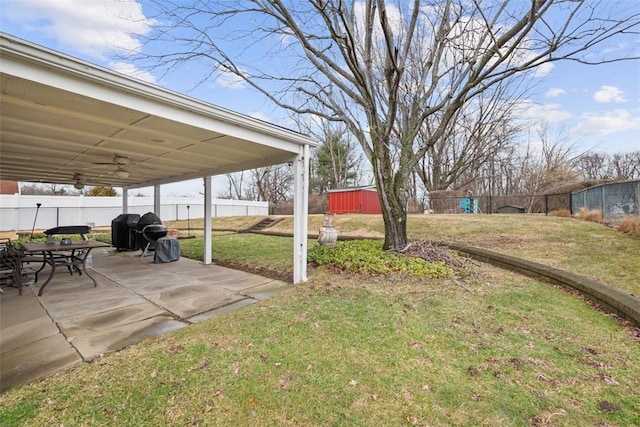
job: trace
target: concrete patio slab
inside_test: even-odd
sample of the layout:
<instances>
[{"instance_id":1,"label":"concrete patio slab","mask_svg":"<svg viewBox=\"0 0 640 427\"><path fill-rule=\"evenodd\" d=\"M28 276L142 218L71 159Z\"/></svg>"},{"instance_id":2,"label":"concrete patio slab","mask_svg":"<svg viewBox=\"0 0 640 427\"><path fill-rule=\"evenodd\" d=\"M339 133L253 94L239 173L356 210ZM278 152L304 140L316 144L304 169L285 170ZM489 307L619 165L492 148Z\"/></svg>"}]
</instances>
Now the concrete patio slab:
<instances>
[{"instance_id":1,"label":"concrete patio slab","mask_svg":"<svg viewBox=\"0 0 640 427\"><path fill-rule=\"evenodd\" d=\"M224 314L247 306L257 302L257 300L250 298L243 298L243 299L219 308L201 313L191 317L186 320L192 323L196 323L216 317Z\"/></svg>"},{"instance_id":2,"label":"concrete patio slab","mask_svg":"<svg viewBox=\"0 0 640 427\"><path fill-rule=\"evenodd\" d=\"M57 324L69 340L86 333L99 331L136 322L140 322L153 317L166 314L166 311L155 305L145 302L125 306L95 313L95 314L60 320Z\"/></svg>"},{"instance_id":3,"label":"concrete patio slab","mask_svg":"<svg viewBox=\"0 0 640 427\"><path fill-rule=\"evenodd\" d=\"M247 277L233 278L226 280L220 282L220 286L226 289L238 292L252 288L272 282L275 280L260 276L251 275Z\"/></svg>"},{"instance_id":4,"label":"concrete patio slab","mask_svg":"<svg viewBox=\"0 0 640 427\"><path fill-rule=\"evenodd\" d=\"M82 359L78 353L67 341L63 334L59 333L54 335L2 353L0 363L0 391L5 391L13 387L21 385L47 377L81 363Z\"/></svg>"},{"instance_id":5,"label":"concrete patio slab","mask_svg":"<svg viewBox=\"0 0 640 427\"><path fill-rule=\"evenodd\" d=\"M43 378L80 362L92 359L153 337L245 307L261 299L278 293L290 286L286 283L243 272L184 258L172 263L154 264L152 255L140 260L140 252L121 252L110 248L92 251L94 268L91 273L98 283L96 288L86 275L70 274L65 270L58 270L42 296L37 298L38 286L26 287L22 296L13 288L5 288L0 297L0 353L1 364L0 385L3 390ZM48 273L46 268L40 275L39 285L46 280Z\"/></svg>"},{"instance_id":6,"label":"concrete patio slab","mask_svg":"<svg viewBox=\"0 0 640 427\"><path fill-rule=\"evenodd\" d=\"M4 288L0 297L2 304L0 307L0 324L2 329L3 335L0 339L0 349L3 341L5 329L25 322L41 316L48 317L46 312L41 305L39 300L33 292L32 288L28 287L23 287L23 295L19 295L18 288L9 287L11 288Z\"/></svg>"},{"instance_id":7,"label":"concrete patio slab","mask_svg":"<svg viewBox=\"0 0 640 427\"><path fill-rule=\"evenodd\" d=\"M21 347L30 342L36 342L46 338L60 333L60 331L53 322L50 317L43 313L43 315L6 328L2 327L1 349L3 357L5 352Z\"/></svg>"},{"instance_id":8,"label":"concrete patio slab","mask_svg":"<svg viewBox=\"0 0 640 427\"><path fill-rule=\"evenodd\" d=\"M241 294L254 299L259 300L265 299L278 294L282 292L287 286L284 282L273 280L263 284L247 289L240 292Z\"/></svg>"},{"instance_id":9,"label":"concrete patio slab","mask_svg":"<svg viewBox=\"0 0 640 427\"><path fill-rule=\"evenodd\" d=\"M105 354L119 350L140 342L148 338L157 337L171 331L185 327L188 324L174 320L171 316L158 316L153 318L131 323L126 325L121 325L103 329L94 333L81 334L69 341L81 355L86 362Z\"/></svg>"},{"instance_id":10,"label":"concrete patio slab","mask_svg":"<svg viewBox=\"0 0 640 427\"><path fill-rule=\"evenodd\" d=\"M193 316L200 313L231 304L246 297L225 289L213 288L209 285L199 284L177 288L171 288L155 294L151 294L146 296L150 300L161 306L167 307L168 311L183 319Z\"/></svg>"}]
</instances>

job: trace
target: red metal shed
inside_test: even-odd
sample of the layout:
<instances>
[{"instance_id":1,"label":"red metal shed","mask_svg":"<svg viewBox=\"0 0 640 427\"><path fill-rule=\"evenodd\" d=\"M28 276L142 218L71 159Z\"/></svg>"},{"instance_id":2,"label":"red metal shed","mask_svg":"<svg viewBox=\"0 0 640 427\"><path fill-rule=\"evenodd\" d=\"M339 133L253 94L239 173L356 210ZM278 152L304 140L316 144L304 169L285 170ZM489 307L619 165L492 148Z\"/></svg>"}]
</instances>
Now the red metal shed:
<instances>
[{"instance_id":1,"label":"red metal shed","mask_svg":"<svg viewBox=\"0 0 640 427\"><path fill-rule=\"evenodd\" d=\"M376 189L372 186L366 187L358 187L328 190L329 202L329 211L332 213L352 213L375 214L381 214L381 206Z\"/></svg>"}]
</instances>

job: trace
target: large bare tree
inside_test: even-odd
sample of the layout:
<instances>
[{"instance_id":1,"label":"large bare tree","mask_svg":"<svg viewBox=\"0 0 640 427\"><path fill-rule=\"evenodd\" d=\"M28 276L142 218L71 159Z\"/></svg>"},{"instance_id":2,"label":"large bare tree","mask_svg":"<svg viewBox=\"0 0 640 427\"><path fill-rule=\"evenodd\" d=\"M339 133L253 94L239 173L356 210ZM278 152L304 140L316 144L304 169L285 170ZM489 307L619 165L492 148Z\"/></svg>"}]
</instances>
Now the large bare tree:
<instances>
[{"instance_id":1,"label":"large bare tree","mask_svg":"<svg viewBox=\"0 0 640 427\"><path fill-rule=\"evenodd\" d=\"M144 60L166 70L196 60L209 62L209 73L201 79L230 74L261 92L277 105L300 114L312 114L328 120L343 122L362 147L371 164L382 206L385 229L385 248L402 248L407 244L406 207L412 170L447 130L465 105L507 79L559 60L572 60L590 64L637 58L629 51L607 58L607 50L598 47L615 43L628 34L636 38L640 16L636 2L599 0L422 0L307 0L232 0L176 2L156 0L158 11L156 32L148 41ZM416 140L421 128L428 119L432 125L427 138Z\"/></svg>"}]
</instances>

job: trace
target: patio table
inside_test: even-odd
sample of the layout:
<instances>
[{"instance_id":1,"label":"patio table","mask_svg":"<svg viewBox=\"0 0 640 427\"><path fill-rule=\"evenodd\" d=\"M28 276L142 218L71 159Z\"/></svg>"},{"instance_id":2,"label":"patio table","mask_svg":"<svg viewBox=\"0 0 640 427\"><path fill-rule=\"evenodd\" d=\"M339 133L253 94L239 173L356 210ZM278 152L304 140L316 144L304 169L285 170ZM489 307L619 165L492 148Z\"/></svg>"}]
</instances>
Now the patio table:
<instances>
[{"instance_id":1,"label":"patio table","mask_svg":"<svg viewBox=\"0 0 640 427\"><path fill-rule=\"evenodd\" d=\"M63 245L59 243L31 242L26 242L21 244L25 252L32 253L43 253L43 262L50 265L51 269L48 277L39 290L38 296L42 296L45 288L55 274L57 261L56 254L58 254L58 260L60 254L66 252L72 252L66 257L67 261L71 265L76 266L80 265L83 271L93 282L95 287L97 287L97 282L89 273L86 268L87 257L93 248L102 247L110 247L111 245L101 242L90 240L75 240L68 244Z\"/></svg>"}]
</instances>

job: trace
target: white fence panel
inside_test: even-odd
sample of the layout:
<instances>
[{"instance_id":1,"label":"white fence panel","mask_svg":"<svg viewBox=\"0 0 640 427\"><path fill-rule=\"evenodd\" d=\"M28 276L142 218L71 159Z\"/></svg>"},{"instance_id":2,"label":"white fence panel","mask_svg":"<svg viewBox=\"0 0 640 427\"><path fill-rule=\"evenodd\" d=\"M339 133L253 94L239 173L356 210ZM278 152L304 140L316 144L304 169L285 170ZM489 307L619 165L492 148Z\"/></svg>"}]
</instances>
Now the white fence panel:
<instances>
[{"instance_id":1,"label":"white fence panel","mask_svg":"<svg viewBox=\"0 0 640 427\"><path fill-rule=\"evenodd\" d=\"M46 229L58 226L73 225L110 226L113 219L122 213L122 197L49 196L17 195L0 195L0 231L29 230L35 225L35 229ZM163 220L183 220L189 218L202 218L204 214L204 198L171 196L162 198L159 217ZM212 217L225 216L268 215L268 202L244 201L220 199L212 199ZM128 213L144 214L153 211L153 197L128 197Z\"/></svg>"}]
</instances>

